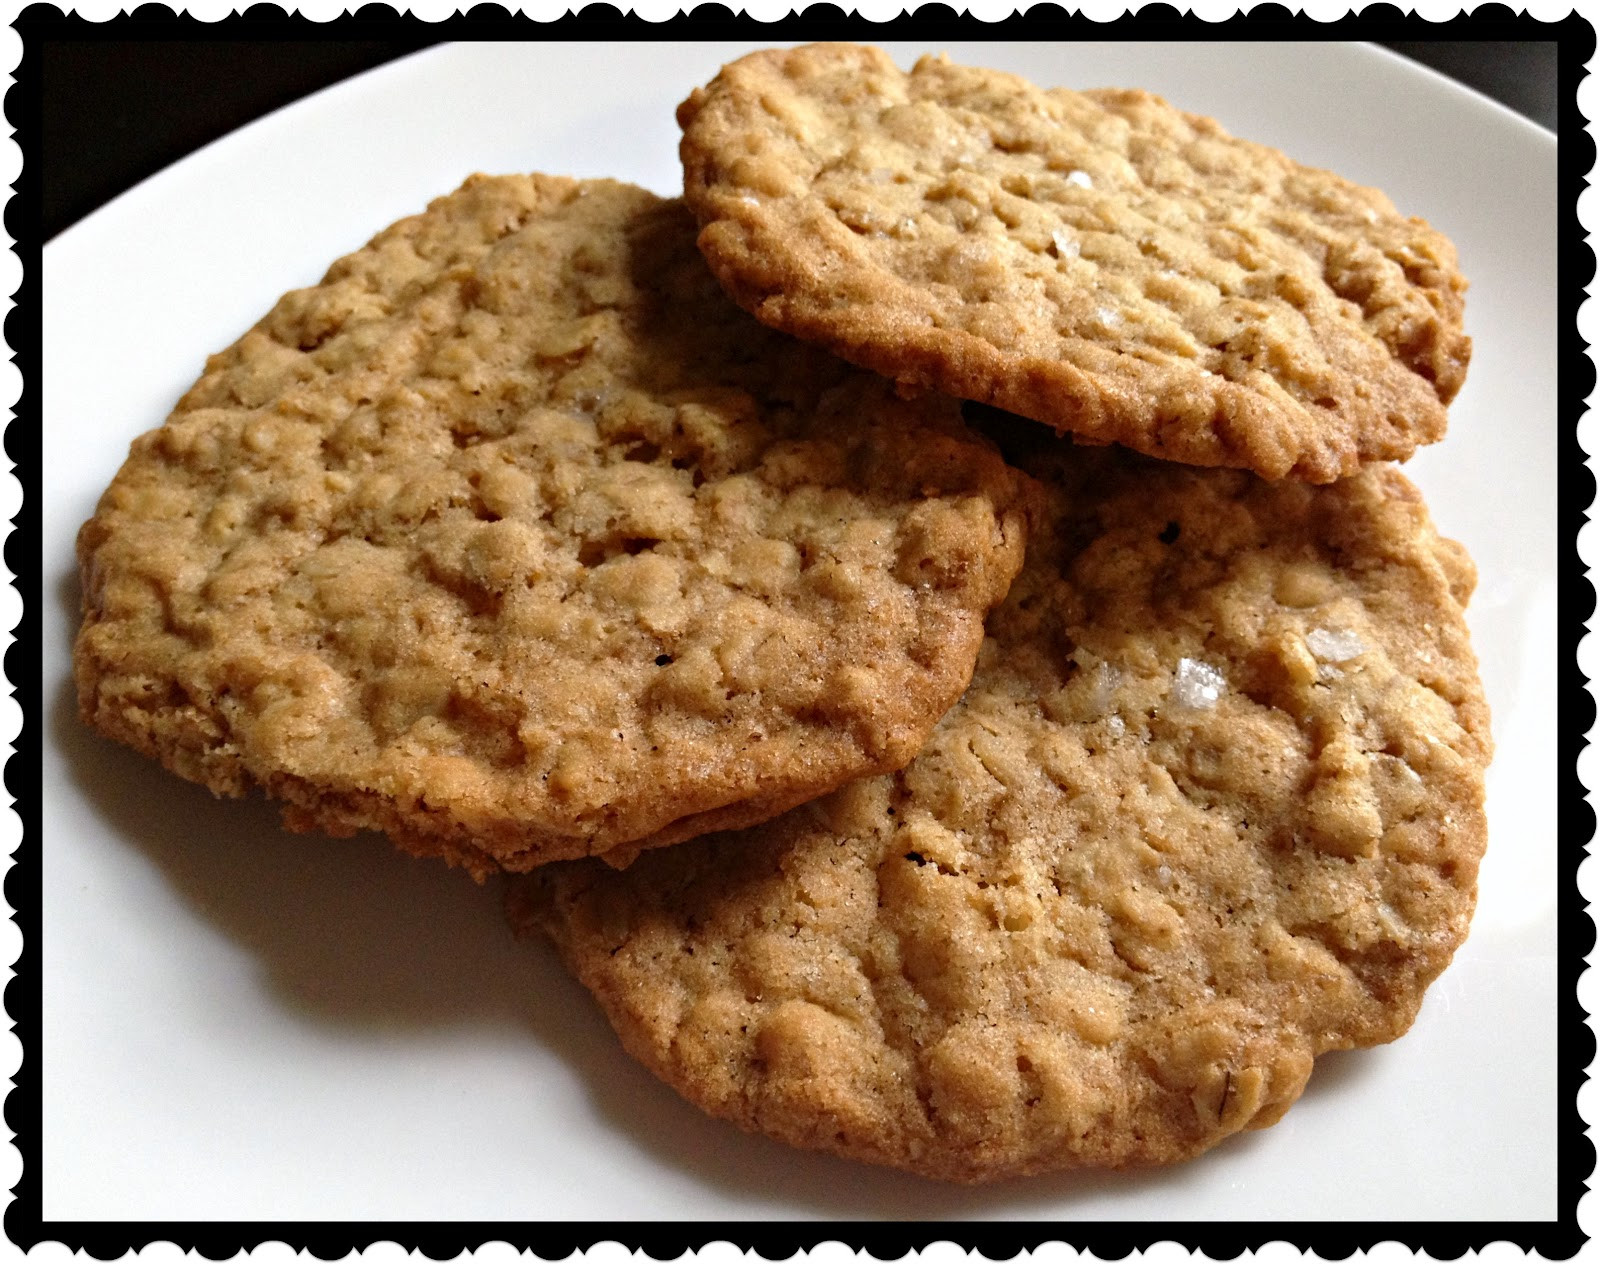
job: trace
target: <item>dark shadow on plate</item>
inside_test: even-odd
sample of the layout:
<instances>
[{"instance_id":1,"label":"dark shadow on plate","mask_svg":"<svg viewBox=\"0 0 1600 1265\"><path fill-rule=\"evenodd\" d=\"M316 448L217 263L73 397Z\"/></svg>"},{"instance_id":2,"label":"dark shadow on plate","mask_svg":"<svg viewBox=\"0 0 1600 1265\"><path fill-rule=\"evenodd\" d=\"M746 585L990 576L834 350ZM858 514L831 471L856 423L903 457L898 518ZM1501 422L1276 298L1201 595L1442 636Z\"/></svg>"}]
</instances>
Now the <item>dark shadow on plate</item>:
<instances>
[{"instance_id":1,"label":"dark shadow on plate","mask_svg":"<svg viewBox=\"0 0 1600 1265\"><path fill-rule=\"evenodd\" d=\"M1333 1100L1359 1091L1361 1083L1376 1069L1378 1056L1374 1049L1331 1050L1316 1058L1313 1072L1302 1099L1307 1102L1325 1097Z\"/></svg>"},{"instance_id":2,"label":"dark shadow on plate","mask_svg":"<svg viewBox=\"0 0 1600 1265\"><path fill-rule=\"evenodd\" d=\"M532 954L516 943L503 919L499 884L478 885L460 871L403 855L374 833L343 840L291 834L280 826L275 807L260 797L224 800L89 730L79 718L71 679L57 683L49 711L49 737L61 753L79 792L115 835L148 858L196 911L259 959L270 993L301 1015L355 1027L417 1029L485 1021L520 1023L561 969L548 955ZM72 573L57 586L69 629L78 623L79 584Z\"/></svg>"},{"instance_id":3,"label":"dark shadow on plate","mask_svg":"<svg viewBox=\"0 0 1600 1265\"><path fill-rule=\"evenodd\" d=\"M294 1011L352 1026L422 1028L477 1019L521 1017L538 985L533 967L500 918L498 885L479 886L461 873L402 855L376 835L344 840L292 835L279 826L275 808L261 799L223 800L156 767L152 762L89 731L78 719L73 688L68 681L57 692L51 731L81 793L116 835L148 858L194 909L260 960L271 992Z\"/></svg>"}]
</instances>

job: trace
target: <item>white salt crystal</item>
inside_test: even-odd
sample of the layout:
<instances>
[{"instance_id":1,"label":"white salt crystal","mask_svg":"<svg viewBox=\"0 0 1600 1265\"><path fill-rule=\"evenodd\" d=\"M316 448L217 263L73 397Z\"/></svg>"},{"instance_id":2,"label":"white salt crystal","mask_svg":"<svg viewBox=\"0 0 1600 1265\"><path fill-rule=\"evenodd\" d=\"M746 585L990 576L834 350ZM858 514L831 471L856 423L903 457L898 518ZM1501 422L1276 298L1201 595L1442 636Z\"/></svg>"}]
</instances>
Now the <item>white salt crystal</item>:
<instances>
[{"instance_id":1,"label":"white salt crystal","mask_svg":"<svg viewBox=\"0 0 1600 1265\"><path fill-rule=\"evenodd\" d=\"M1226 688L1225 678L1217 668L1197 660L1184 658L1179 661L1173 684L1172 699L1181 707L1197 710L1203 710L1213 708Z\"/></svg>"},{"instance_id":2,"label":"white salt crystal","mask_svg":"<svg viewBox=\"0 0 1600 1265\"><path fill-rule=\"evenodd\" d=\"M1366 653L1367 648L1358 636L1348 631L1315 628L1305 635L1305 645L1320 662L1342 663Z\"/></svg>"},{"instance_id":3,"label":"white salt crystal","mask_svg":"<svg viewBox=\"0 0 1600 1265\"><path fill-rule=\"evenodd\" d=\"M1110 710L1115 692L1121 682L1122 672L1106 661L1097 665L1092 674L1089 701L1089 708L1095 718L1103 716Z\"/></svg>"},{"instance_id":4,"label":"white salt crystal","mask_svg":"<svg viewBox=\"0 0 1600 1265\"><path fill-rule=\"evenodd\" d=\"M1063 230L1057 229L1052 234L1052 240L1059 258L1074 258L1080 255L1080 243Z\"/></svg>"},{"instance_id":5,"label":"white salt crystal","mask_svg":"<svg viewBox=\"0 0 1600 1265\"><path fill-rule=\"evenodd\" d=\"M1075 169L1068 173L1066 178L1068 182L1078 187L1087 189L1093 186L1092 178L1086 171Z\"/></svg>"}]
</instances>

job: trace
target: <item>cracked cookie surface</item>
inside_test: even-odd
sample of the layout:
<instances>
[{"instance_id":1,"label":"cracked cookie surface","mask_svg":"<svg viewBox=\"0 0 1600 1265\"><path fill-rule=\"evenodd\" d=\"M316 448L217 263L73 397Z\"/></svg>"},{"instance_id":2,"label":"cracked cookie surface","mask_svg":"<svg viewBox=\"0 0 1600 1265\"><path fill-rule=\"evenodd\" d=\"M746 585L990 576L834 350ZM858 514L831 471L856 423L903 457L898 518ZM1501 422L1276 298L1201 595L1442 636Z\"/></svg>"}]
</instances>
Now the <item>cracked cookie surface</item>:
<instances>
[{"instance_id":1,"label":"cracked cookie surface","mask_svg":"<svg viewBox=\"0 0 1600 1265\"><path fill-rule=\"evenodd\" d=\"M1399 1037L1467 932L1485 838L1482 777L1489 754L1488 719L1462 614L1475 574L1462 549L1436 535L1415 488L1387 465L1326 488L1152 462L1115 450L1067 450L1041 459L1054 501L1007 601L995 611L972 684L915 761L899 773L861 781L745 834L710 836L644 857L624 874L584 861L516 880L508 904L514 925L546 931L638 1059L703 1109L787 1142L962 1182L1083 1165L1120 1166L1184 1160L1242 1129L1272 1124L1303 1091L1316 1054Z\"/></svg>"},{"instance_id":2,"label":"cracked cookie surface","mask_svg":"<svg viewBox=\"0 0 1600 1265\"><path fill-rule=\"evenodd\" d=\"M969 680L985 618L1020 566L1028 486L944 399L897 401L888 383L760 326L725 298L694 248L694 222L682 205L620 183L533 177L476 178L335 264L319 285L287 294L241 341L215 357L163 426L141 437L78 540L86 616L74 651L80 706L88 722L221 794L264 787L296 830L384 829L403 847L485 871L655 844L761 820L857 776L902 766Z\"/></svg>"},{"instance_id":3,"label":"cracked cookie surface","mask_svg":"<svg viewBox=\"0 0 1600 1265\"><path fill-rule=\"evenodd\" d=\"M904 74L877 48L832 44L757 53L733 63L679 107L686 197L702 225L700 247L731 294L764 321L914 387L930 387L1010 410L1096 442L1118 442L1172 460L1326 483L1375 460L1401 460L1445 433L1446 407L1462 385L1471 346L1462 331L1464 285L1451 243L1421 220L1403 218L1382 193L1303 166L1141 91L1041 89L1014 76L926 57Z\"/></svg>"}]
</instances>

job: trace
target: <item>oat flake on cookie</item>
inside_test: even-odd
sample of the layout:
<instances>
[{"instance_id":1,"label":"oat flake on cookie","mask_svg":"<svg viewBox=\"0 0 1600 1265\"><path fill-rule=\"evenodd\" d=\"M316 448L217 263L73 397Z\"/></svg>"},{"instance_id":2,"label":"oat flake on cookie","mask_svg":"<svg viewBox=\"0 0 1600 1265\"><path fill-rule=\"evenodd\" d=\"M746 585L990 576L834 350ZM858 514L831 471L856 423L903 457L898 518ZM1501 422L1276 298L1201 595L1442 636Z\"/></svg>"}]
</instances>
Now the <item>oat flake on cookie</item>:
<instances>
[{"instance_id":1,"label":"oat flake on cookie","mask_svg":"<svg viewBox=\"0 0 1600 1265\"><path fill-rule=\"evenodd\" d=\"M824 345L913 389L930 387L1009 410L1094 442L1115 442L1182 463L1244 467L1268 477L1330 482L1378 459L1402 460L1445 433L1446 407L1462 385L1471 345L1461 328L1465 287L1451 243L1421 220L1402 216L1382 193L1305 166L1140 90L1044 90L1012 75L925 57L904 74L877 48L828 44L756 53L731 64L679 107L686 197L702 225L700 247L732 296L768 324Z\"/></svg>"},{"instance_id":2,"label":"oat flake on cookie","mask_svg":"<svg viewBox=\"0 0 1600 1265\"><path fill-rule=\"evenodd\" d=\"M333 265L321 284L293 292L207 368L164 425L141 437L78 539L85 616L74 654L80 709L89 723L220 794L263 788L295 830L386 830L400 846L485 872L610 851L615 859L696 833L760 821L852 778L903 766L969 680L987 614L1020 566L1029 487L943 398L900 401L885 381L763 327L727 301L694 248L694 223L683 205L616 182L479 176Z\"/></svg>"}]
</instances>

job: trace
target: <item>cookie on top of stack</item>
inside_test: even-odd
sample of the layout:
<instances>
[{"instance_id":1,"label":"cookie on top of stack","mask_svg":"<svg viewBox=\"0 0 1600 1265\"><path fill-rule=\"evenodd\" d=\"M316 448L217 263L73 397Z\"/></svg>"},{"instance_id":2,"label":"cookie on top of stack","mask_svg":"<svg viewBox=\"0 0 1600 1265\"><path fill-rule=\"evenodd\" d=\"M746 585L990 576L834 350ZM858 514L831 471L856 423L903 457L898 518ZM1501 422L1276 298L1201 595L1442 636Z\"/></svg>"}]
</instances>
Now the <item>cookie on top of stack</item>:
<instances>
[{"instance_id":1,"label":"cookie on top of stack","mask_svg":"<svg viewBox=\"0 0 1600 1265\"><path fill-rule=\"evenodd\" d=\"M686 197L701 223L700 248L732 296L762 320L897 380L997 406L1093 442L1113 442L1187 464L1241 466L1268 477L1326 482L1440 438L1471 350L1461 328L1464 287L1450 243L1421 220L1402 218L1383 194L1300 164L1141 91L1044 91L1015 76L925 57L907 74L878 49L832 44L758 53L736 62L679 106Z\"/></svg>"},{"instance_id":2,"label":"cookie on top of stack","mask_svg":"<svg viewBox=\"0 0 1600 1265\"><path fill-rule=\"evenodd\" d=\"M1378 193L1304 167L1138 91L1065 92L928 57L906 74L873 48L821 45L745 57L682 104L683 201L604 181L477 177L293 294L209 367L164 427L142 438L80 538L86 617L74 659L85 718L220 793L264 788L296 829L385 829L401 847L487 872L512 870L511 921L549 935L635 1056L701 1108L782 1140L950 1180L1179 1160L1280 1116L1302 1091L1317 1053L1396 1038L1467 932L1483 848L1488 719L1462 614L1475 573L1391 462L1440 437L1470 352L1452 247Z\"/></svg>"}]
</instances>

